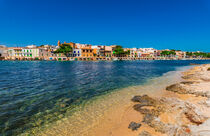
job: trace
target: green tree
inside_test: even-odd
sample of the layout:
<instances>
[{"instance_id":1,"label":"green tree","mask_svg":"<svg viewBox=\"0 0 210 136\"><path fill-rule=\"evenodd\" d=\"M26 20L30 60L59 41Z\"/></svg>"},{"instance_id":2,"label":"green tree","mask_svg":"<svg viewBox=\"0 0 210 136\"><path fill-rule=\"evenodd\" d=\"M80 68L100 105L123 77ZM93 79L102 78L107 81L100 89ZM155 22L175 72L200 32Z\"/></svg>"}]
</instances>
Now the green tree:
<instances>
[{"instance_id":1,"label":"green tree","mask_svg":"<svg viewBox=\"0 0 210 136\"><path fill-rule=\"evenodd\" d=\"M67 55L73 51L73 50L71 46L67 44L63 44L54 52L57 53L62 53L67 57L69 56Z\"/></svg>"},{"instance_id":2,"label":"green tree","mask_svg":"<svg viewBox=\"0 0 210 136\"><path fill-rule=\"evenodd\" d=\"M124 50L123 50L122 46L116 46L115 51L114 49L113 54L117 55L118 56L124 54Z\"/></svg>"},{"instance_id":3,"label":"green tree","mask_svg":"<svg viewBox=\"0 0 210 136\"><path fill-rule=\"evenodd\" d=\"M165 56L176 55L175 51L173 50L169 51L163 51L161 52L161 56Z\"/></svg>"},{"instance_id":4,"label":"green tree","mask_svg":"<svg viewBox=\"0 0 210 136\"><path fill-rule=\"evenodd\" d=\"M130 55L130 50L128 50L124 52L124 54L129 55Z\"/></svg>"},{"instance_id":5,"label":"green tree","mask_svg":"<svg viewBox=\"0 0 210 136\"><path fill-rule=\"evenodd\" d=\"M186 52L186 55L189 56L199 57L206 58L210 58L210 53L200 52L193 52L195 53L191 52Z\"/></svg>"},{"instance_id":6,"label":"green tree","mask_svg":"<svg viewBox=\"0 0 210 136\"><path fill-rule=\"evenodd\" d=\"M193 53L191 52L186 52L186 55L189 56L193 56Z\"/></svg>"}]
</instances>

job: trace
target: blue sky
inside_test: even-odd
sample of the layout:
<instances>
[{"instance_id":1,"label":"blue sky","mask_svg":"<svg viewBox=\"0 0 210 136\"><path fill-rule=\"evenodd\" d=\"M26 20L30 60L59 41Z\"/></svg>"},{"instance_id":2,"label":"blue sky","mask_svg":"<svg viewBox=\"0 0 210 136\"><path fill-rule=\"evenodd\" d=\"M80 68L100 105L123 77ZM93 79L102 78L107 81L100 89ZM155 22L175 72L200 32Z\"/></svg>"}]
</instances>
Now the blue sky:
<instances>
[{"instance_id":1,"label":"blue sky","mask_svg":"<svg viewBox=\"0 0 210 136\"><path fill-rule=\"evenodd\" d=\"M24 46L30 44L34 44L38 45L45 44L57 44L58 40L69 42L71 42L108 45L115 44L121 45L125 47L153 47L158 49L162 49L166 48L171 49L177 49L193 51L198 50L210 52L210 0L0 0L0 43L9 46Z\"/></svg>"}]
</instances>

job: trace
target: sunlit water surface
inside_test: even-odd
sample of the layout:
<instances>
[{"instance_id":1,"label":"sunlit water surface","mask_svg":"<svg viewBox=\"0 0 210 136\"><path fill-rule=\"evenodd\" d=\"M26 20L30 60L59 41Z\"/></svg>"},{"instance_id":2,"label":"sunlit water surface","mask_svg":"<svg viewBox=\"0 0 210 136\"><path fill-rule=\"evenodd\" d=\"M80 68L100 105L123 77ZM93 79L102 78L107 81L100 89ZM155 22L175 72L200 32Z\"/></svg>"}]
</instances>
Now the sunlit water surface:
<instances>
[{"instance_id":1,"label":"sunlit water surface","mask_svg":"<svg viewBox=\"0 0 210 136\"><path fill-rule=\"evenodd\" d=\"M94 125L98 116L102 116L104 111L112 105L119 103L119 101L125 101L131 98L133 95L147 91L155 91L156 89L160 89L165 86L160 83L169 83L173 81L171 80L159 77L170 71L174 71L182 67L187 66L191 63L209 63L210 61L125 61L103 62L41 62L37 61L31 62L25 61L0 61L0 134L5 135L16 135L27 132L28 133L35 133L39 131L50 124L61 121L68 125L68 131L74 134L83 133L88 128L86 123ZM62 131L59 127L57 132Z\"/></svg>"}]
</instances>

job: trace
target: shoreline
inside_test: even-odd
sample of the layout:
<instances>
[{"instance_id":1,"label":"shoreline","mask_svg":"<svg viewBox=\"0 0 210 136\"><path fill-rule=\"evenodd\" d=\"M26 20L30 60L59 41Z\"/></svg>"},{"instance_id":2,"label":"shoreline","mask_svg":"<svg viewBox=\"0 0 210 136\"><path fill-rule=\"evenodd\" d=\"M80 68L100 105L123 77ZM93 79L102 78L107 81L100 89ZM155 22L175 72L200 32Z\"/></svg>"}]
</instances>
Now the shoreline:
<instances>
[{"instance_id":1,"label":"shoreline","mask_svg":"<svg viewBox=\"0 0 210 136\"><path fill-rule=\"evenodd\" d=\"M107 94L103 96L100 96L89 101L85 105L80 107L74 114L68 117L64 117L64 118L51 124L45 128L34 131L34 135L59 135L78 136L82 135L86 136L103 135L122 135L124 134L129 135L138 132L132 132L129 128L128 130L128 125L132 120L142 118L142 116L132 109L133 103L129 100L134 96L139 94L143 94L146 92L151 95L155 94L154 93L159 95L161 92L158 90L162 90L166 85L174 83L179 80L181 76L179 72L192 66L187 66L179 68L175 71L171 71L159 77L154 78L150 79L144 84L137 86L133 86L121 89ZM27 135L27 132L24 134ZM173 77L176 76L176 78Z\"/></svg>"},{"instance_id":2,"label":"shoreline","mask_svg":"<svg viewBox=\"0 0 210 136\"><path fill-rule=\"evenodd\" d=\"M160 96L156 97L145 95L141 95L133 97L132 100L135 104L133 107L135 111L138 111L144 118L139 122L135 122L136 124L132 126L135 130L139 128L139 136L144 136L146 133L148 136L157 135L150 131L146 131L139 126L135 129L136 125L145 125L149 126L150 130L154 130L156 132L160 133L160 135L173 136L203 136L210 135L210 127L209 129L210 121L210 70L209 72L210 64L205 64L200 66L194 67L184 72L182 78L185 80L168 86L162 92L164 93Z\"/></svg>"},{"instance_id":3,"label":"shoreline","mask_svg":"<svg viewBox=\"0 0 210 136\"><path fill-rule=\"evenodd\" d=\"M63 58L56 58L51 60L49 59L44 59L28 58L24 58L10 59L0 58L0 61L138 61L145 60L149 61L158 60L210 60L210 58L186 58L182 59L172 58L122 58L124 57L120 58L113 58L109 57L103 58L67 58L61 57Z\"/></svg>"},{"instance_id":4,"label":"shoreline","mask_svg":"<svg viewBox=\"0 0 210 136\"><path fill-rule=\"evenodd\" d=\"M177 84L183 84L189 87L199 83L200 84L204 82L208 83L209 77L204 74L199 73L200 70L210 67L207 63L199 66L187 66L179 68L175 71L171 71L159 77L151 79L143 85L129 87L100 96L97 97L89 101L79 108L72 116L66 117L51 124L46 128L34 131L34 135L46 136L48 135L80 136L119 136L117 135L126 136L175 136L205 136L206 132L210 132L208 128L209 122L210 109L204 114L206 108L210 107L210 104L205 93L185 92L170 91L170 87ZM141 125L139 128L134 125L128 128L131 122L134 122ZM142 96L137 99L134 100L135 96ZM206 129L204 135L201 134L205 131L202 129ZM27 132L20 135L27 135ZM142 100L147 103L141 103ZM134 106L140 104L141 105L136 107ZM132 130L133 126L136 130ZM206 68L201 68L206 65ZM200 108L203 110L201 113Z\"/></svg>"}]
</instances>

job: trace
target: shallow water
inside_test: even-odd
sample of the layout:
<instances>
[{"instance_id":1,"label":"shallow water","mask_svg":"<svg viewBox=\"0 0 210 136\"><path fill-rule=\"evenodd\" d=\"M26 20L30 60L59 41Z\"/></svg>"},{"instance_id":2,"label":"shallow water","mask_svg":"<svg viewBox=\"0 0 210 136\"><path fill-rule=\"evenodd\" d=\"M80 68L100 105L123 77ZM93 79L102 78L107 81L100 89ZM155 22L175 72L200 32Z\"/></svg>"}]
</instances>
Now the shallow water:
<instances>
[{"instance_id":1,"label":"shallow water","mask_svg":"<svg viewBox=\"0 0 210 136\"><path fill-rule=\"evenodd\" d=\"M85 122L94 124L98 121L94 119L97 116L102 116L104 111L106 111L108 105L113 105L120 102L113 99L109 99L109 102L103 101L102 105L98 105L101 100L100 96L109 95L113 92L118 92L126 93L127 98L129 98L128 94L133 95L132 90L136 92L136 90L145 91L145 90L139 88L135 89L135 86L146 84L152 81L153 78L159 77L168 72L173 71L180 67L187 66L191 63L209 63L210 61L126 61L104 62L38 62L40 61L34 62L2 61L0 64L0 112L0 133L3 135L16 135L32 129L33 128L42 128L41 126L63 119L69 120L69 117L73 117L67 126L72 126L70 132L76 134L80 128L77 127L85 128L80 124L85 124ZM156 82L156 86L154 85L146 90L154 90L154 88L158 88L158 82ZM91 103L100 106L100 110L94 110L97 106L94 107ZM90 104L94 108L87 108ZM125 88L130 91L122 91ZM132 88L128 89L129 85ZM58 129L57 132L62 131ZM115 94L119 96L119 93Z\"/></svg>"}]
</instances>

